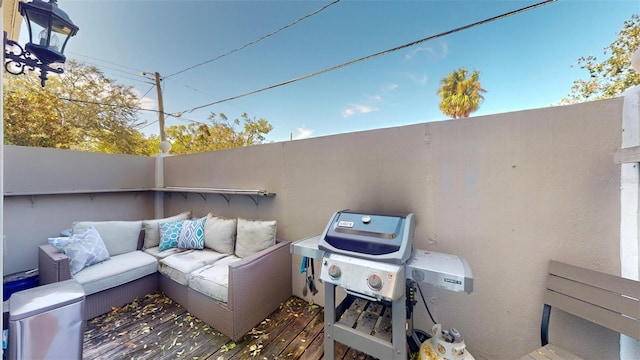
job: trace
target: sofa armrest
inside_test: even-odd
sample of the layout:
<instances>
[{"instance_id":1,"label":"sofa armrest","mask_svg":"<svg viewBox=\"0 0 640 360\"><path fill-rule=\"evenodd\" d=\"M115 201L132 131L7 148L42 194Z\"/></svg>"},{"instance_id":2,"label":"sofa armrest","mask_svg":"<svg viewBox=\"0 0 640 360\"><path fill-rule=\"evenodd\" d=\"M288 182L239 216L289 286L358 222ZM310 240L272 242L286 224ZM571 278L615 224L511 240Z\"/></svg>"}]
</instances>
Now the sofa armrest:
<instances>
[{"instance_id":1,"label":"sofa armrest","mask_svg":"<svg viewBox=\"0 0 640 360\"><path fill-rule=\"evenodd\" d=\"M232 309L235 315L240 317L253 313L262 313L266 316L275 310L282 302L292 295L291 284L292 263L290 249L290 242L278 239L275 245L257 253L230 264L229 273L228 307Z\"/></svg>"},{"instance_id":2,"label":"sofa armrest","mask_svg":"<svg viewBox=\"0 0 640 360\"><path fill-rule=\"evenodd\" d=\"M39 283L42 285L71 279L71 276L69 264L69 258L65 254L60 252L53 246L49 244L39 246L38 255Z\"/></svg>"}]
</instances>

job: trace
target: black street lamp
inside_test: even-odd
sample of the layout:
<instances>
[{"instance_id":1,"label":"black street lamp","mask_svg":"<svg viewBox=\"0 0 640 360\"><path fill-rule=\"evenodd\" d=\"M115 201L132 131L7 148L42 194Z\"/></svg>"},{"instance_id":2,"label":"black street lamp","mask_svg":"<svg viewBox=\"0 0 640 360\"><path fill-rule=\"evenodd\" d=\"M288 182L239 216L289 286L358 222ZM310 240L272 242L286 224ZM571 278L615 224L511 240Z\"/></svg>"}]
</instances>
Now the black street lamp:
<instances>
[{"instance_id":1,"label":"black street lamp","mask_svg":"<svg viewBox=\"0 0 640 360\"><path fill-rule=\"evenodd\" d=\"M51 67L50 65L56 63L62 64L67 59L63 53L69 38L77 33L79 29L70 19L66 13L58 8L57 0L50 0L46 3L42 0L33 0L27 3L19 2L19 13L25 18L29 32L29 41L23 49L17 42L7 39L7 32L4 33L5 55L5 68L7 72L16 75L23 74L27 69L33 72L36 68L40 69L41 84L44 88L47 78L47 73L51 72L59 74L64 72L61 67ZM64 40L61 45L61 36Z\"/></svg>"}]
</instances>

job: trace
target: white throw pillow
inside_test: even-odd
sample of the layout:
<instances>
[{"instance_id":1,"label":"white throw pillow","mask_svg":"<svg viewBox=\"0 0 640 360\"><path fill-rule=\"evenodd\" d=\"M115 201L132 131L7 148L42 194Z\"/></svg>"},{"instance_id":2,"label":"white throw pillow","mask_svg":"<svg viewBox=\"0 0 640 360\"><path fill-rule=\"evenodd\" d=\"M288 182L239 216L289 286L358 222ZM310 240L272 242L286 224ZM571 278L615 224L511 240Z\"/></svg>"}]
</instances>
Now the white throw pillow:
<instances>
[{"instance_id":1,"label":"white throw pillow","mask_svg":"<svg viewBox=\"0 0 640 360\"><path fill-rule=\"evenodd\" d=\"M210 212L204 225L204 246L223 254L233 254L234 250L236 236L237 220L235 219L228 219L216 216Z\"/></svg>"},{"instance_id":2,"label":"white throw pillow","mask_svg":"<svg viewBox=\"0 0 640 360\"><path fill-rule=\"evenodd\" d=\"M243 258L263 250L275 244L276 238L276 221L269 221L247 220L238 217L236 247L235 252L236 256Z\"/></svg>"},{"instance_id":3,"label":"white throw pillow","mask_svg":"<svg viewBox=\"0 0 640 360\"><path fill-rule=\"evenodd\" d=\"M92 226L98 231L105 244L110 256L113 256L138 250L138 241L142 225L142 221L85 221L72 223L72 235L83 233Z\"/></svg>"},{"instance_id":4,"label":"white throw pillow","mask_svg":"<svg viewBox=\"0 0 640 360\"><path fill-rule=\"evenodd\" d=\"M91 227L81 234L75 234L70 237L48 238L49 243L68 256L70 260L69 266L71 274L74 275L86 267L90 266L109 259L109 253L99 233L92 225Z\"/></svg>"},{"instance_id":5,"label":"white throw pillow","mask_svg":"<svg viewBox=\"0 0 640 360\"><path fill-rule=\"evenodd\" d=\"M160 242L160 234L159 223L166 222L173 222L186 220L190 219L192 215L192 211L188 211L169 217L160 219L144 220L142 222L142 227L145 232L145 236L143 245L143 249L147 249L159 246Z\"/></svg>"}]
</instances>

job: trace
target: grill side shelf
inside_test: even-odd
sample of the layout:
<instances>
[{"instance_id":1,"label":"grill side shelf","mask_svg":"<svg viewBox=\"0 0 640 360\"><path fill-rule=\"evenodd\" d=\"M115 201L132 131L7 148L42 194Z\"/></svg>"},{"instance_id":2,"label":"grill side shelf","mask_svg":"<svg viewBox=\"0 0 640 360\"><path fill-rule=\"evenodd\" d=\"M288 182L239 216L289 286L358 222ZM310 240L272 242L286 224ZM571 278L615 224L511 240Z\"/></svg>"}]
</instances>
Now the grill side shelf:
<instances>
[{"instance_id":1,"label":"grill side shelf","mask_svg":"<svg viewBox=\"0 0 640 360\"><path fill-rule=\"evenodd\" d=\"M299 240L291 243L290 248L290 252L297 255L304 256L318 260L322 259L324 255L324 251L319 249L318 246L321 236L322 235L317 235L311 237Z\"/></svg>"}]
</instances>

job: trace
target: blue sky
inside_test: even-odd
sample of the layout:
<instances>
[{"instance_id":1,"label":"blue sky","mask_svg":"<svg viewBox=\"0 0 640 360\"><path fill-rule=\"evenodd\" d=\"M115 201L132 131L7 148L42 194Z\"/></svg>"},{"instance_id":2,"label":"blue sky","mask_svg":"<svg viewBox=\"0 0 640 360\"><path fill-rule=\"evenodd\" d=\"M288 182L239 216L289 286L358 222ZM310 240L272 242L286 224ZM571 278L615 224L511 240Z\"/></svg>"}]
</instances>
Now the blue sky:
<instances>
[{"instance_id":1,"label":"blue sky","mask_svg":"<svg viewBox=\"0 0 640 360\"><path fill-rule=\"evenodd\" d=\"M170 75L233 50L321 8L332 1L297 1L59 0L58 4L81 29L67 46L66 57L98 66L107 76L123 84L134 86L144 98L145 106L156 107L155 88L139 72L158 72L162 75L165 112L177 113L321 70L542 1L429 1L365 1L343 0L285 30L223 58L175 75ZM616 39L624 21L640 11L638 0L560 0L553 3L497 21L436 39L295 83L183 114L180 118L167 117L167 125L184 124L189 121L207 122L210 112L224 113L230 118L238 118L244 111L252 117L267 119L274 127L267 141L286 141L291 135L296 139L448 119L438 109L439 98L435 95L441 78L461 67L479 71L486 99L474 116L543 107L558 103L569 93L573 80L585 77L586 71L572 66L580 56L595 55L602 59L602 50ZM157 113L141 111L141 118L150 124L141 130L148 133L158 133Z\"/></svg>"}]
</instances>

